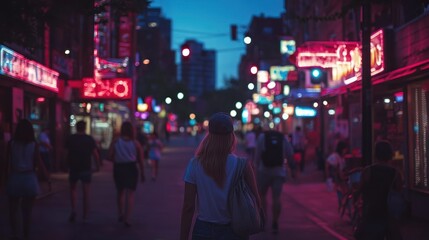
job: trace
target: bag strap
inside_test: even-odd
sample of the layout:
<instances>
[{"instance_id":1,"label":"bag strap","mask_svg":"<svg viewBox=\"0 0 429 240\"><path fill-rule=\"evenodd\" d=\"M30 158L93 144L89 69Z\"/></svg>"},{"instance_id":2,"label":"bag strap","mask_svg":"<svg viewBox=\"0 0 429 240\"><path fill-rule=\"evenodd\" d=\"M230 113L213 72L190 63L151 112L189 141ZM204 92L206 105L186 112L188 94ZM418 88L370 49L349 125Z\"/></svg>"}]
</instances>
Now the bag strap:
<instances>
[{"instance_id":1,"label":"bag strap","mask_svg":"<svg viewBox=\"0 0 429 240\"><path fill-rule=\"evenodd\" d=\"M246 167L247 160L244 158L238 157L236 158L237 166L235 170L232 178L230 188L228 194L228 211L231 211L230 206L230 200L232 193L242 177L243 177L244 168Z\"/></svg>"},{"instance_id":2,"label":"bag strap","mask_svg":"<svg viewBox=\"0 0 429 240\"><path fill-rule=\"evenodd\" d=\"M246 166L246 159L238 157L237 158L237 166L234 173L234 177L233 178L231 187L234 187L238 182L243 175L244 170Z\"/></svg>"}]
</instances>

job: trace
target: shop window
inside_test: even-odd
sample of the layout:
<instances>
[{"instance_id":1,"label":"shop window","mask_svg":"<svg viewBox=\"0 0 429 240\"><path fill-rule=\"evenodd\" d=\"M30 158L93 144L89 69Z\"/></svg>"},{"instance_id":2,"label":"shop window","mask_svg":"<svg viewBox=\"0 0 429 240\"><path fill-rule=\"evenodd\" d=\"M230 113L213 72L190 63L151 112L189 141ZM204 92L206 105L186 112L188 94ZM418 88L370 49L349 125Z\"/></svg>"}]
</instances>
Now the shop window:
<instances>
[{"instance_id":1,"label":"shop window","mask_svg":"<svg viewBox=\"0 0 429 240\"><path fill-rule=\"evenodd\" d=\"M403 171L404 167L404 159L406 147L406 140L404 132L403 97L403 92L399 90L381 95L375 97L374 112L374 121L373 125L374 133L373 131L375 141L380 140L388 140L392 145L394 153L393 160L393 164L398 170Z\"/></svg>"},{"instance_id":2,"label":"shop window","mask_svg":"<svg viewBox=\"0 0 429 240\"><path fill-rule=\"evenodd\" d=\"M410 113L410 148L411 174L412 180L411 182L414 189L429 191L429 162L428 158L429 140L428 130L429 108L428 99L429 91L429 82L424 84L414 85L410 87L409 92L411 96Z\"/></svg>"}]
</instances>

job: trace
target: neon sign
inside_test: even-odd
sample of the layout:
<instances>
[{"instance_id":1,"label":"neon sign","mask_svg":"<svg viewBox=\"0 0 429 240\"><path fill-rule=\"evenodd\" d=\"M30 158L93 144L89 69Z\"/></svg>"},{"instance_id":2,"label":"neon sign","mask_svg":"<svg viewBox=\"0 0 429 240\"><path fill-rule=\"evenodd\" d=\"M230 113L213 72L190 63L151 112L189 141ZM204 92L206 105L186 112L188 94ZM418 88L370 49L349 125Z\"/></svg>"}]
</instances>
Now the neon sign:
<instances>
[{"instance_id":1,"label":"neon sign","mask_svg":"<svg viewBox=\"0 0 429 240\"><path fill-rule=\"evenodd\" d=\"M40 87L46 88L54 92L58 92L58 85L57 85L59 73L44 66L32 60L30 60L10 49L0 44L0 74L1 74L33 84Z\"/></svg>"},{"instance_id":2,"label":"neon sign","mask_svg":"<svg viewBox=\"0 0 429 240\"><path fill-rule=\"evenodd\" d=\"M356 42L308 42L299 48L296 58L297 66L302 67L313 67L332 68L332 81L334 84L329 85L337 85L344 82L346 85L361 79L362 54L361 45ZM371 35L371 48L370 52L371 66L371 76L375 75L385 70L384 53L384 35L383 30L379 30Z\"/></svg>"},{"instance_id":3,"label":"neon sign","mask_svg":"<svg viewBox=\"0 0 429 240\"><path fill-rule=\"evenodd\" d=\"M290 55L294 53L296 50L296 44L295 40L291 39L284 39L280 41L280 53L282 54L286 54Z\"/></svg>"},{"instance_id":4,"label":"neon sign","mask_svg":"<svg viewBox=\"0 0 429 240\"><path fill-rule=\"evenodd\" d=\"M298 77L294 74L291 74L291 76L288 74L295 70L295 67L290 65L286 65L288 66L271 66L270 69L270 77L272 81L282 81L295 80L297 79L293 77Z\"/></svg>"},{"instance_id":5,"label":"neon sign","mask_svg":"<svg viewBox=\"0 0 429 240\"><path fill-rule=\"evenodd\" d=\"M371 77L385 70L384 51L384 43L383 30L380 30L371 35L370 50L370 57ZM362 79L361 73L362 63L362 52L360 47L359 49L355 49L353 56L352 62L353 64L351 65L353 72L348 73L346 68L346 72L342 74L333 75L334 79L343 80L346 85L358 80ZM340 68L337 70L341 71L344 70Z\"/></svg>"},{"instance_id":6,"label":"neon sign","mask_svg":"<svg viewBox=\"0 0 429 240\"><path fill-rule=\"evenodd\" d=\"M83 78L82 83L82 90L81 94L83 98L104 99L130 99L132 91L132 82L130 78L119 78L104 80L96 80L92 78Z\"/></svg>"},{"instance_id":7,"label":"neon sign","mask_svg":"<svg viewBox=\"0 0 429 240\"><path fill-rule=\"evenodd\" d=\"M337 66L338 62L351 61L351 58L348 53L360 45L356 42L306 42L303 46L299 48L296 58L297 66L300 67L312 67L333 68Z\"/></svg>"},{"instance_id":8,"label":"neon sign","mask_svg":"<svg viewBox=\"0 0 429 240\"><path fill-rule=\"evenodd\" d=\"M294 112L296 117L315 117L317 115L317 111L313 108L309 107L304 107L296 106Z\"/></svg>"}]
</instances>

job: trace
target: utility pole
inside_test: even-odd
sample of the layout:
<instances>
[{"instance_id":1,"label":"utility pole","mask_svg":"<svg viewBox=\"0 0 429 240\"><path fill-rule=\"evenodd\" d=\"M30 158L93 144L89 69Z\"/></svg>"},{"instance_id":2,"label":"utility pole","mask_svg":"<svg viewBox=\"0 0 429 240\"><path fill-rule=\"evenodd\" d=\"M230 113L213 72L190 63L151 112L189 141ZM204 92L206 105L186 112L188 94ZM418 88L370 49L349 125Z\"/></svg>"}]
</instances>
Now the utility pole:
<instances>
[{"instance_id":1,"label":"utility pole","mask_svg":"<svg viewBox=\"0 0 429 240\"><path fill-rule=\"evenodd\" d=\"M372 108L372 90L370 58L370 47L371 25L371 0L362 0L362 20L361 24L362 34L362 94L361 98L362 104L362 154L363 162L364 166L368 165L372 163L373 151L373 147Z\"/></svg>"}]
</instances>

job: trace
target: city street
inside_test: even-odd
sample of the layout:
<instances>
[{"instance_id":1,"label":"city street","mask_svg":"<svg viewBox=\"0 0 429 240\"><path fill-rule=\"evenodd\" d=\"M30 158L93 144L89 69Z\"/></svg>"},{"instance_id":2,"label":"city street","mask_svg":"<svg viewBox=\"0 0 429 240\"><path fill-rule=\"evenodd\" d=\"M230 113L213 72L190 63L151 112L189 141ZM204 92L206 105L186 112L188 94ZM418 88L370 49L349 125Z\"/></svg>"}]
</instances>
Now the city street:
<instances>
[{"instance_id":1,"label":"city street","mask_svg":"<svg viewBox=\"0 0 429 240\"><path fill-rule=\"evenodd\" d=\"M195 138L190 137L173 137L165 149L160 170L159 178L155 181L148 180L137 188L136 203L132 220L132 227L128 228L117 221L114 184L112 178L112 166L110 162L105 162L102 170L93 176L90 218L84 223L79 212L76 223L69 223L67 219L70 212L68 191L66 179L67 175L63 173L54 174L54 184L52 192L48 192L46 186L42 185L45 193L37 200L33 214L32 240L51 239L82 240L111 239L132 240L136 239L155 240L168 240L178 239L180 224L180 216L184 184L182 180L182 176L187 162L193 154L196 144ZM283 208L280 224L280 234L274 235L270 232L271 222L267 223L267 232L252 236L252 239L294 239L298 240L315 239L327 240L332 239L350 239L350 224L340 219L336 210L335 194L326 192L320 176L317 170L310 170L311 174L301 176L300 183L296 182L286 184L282 198ZM0 239L6 239L9 235L6 214L1 214L0 219L1 226ZM7 208L3 194L1 210L7 212ZM146 168L146 176L150 176L149 168ZM241 151L237 149L237 154L243 155Z\"/></svg>"}]
</instances>

